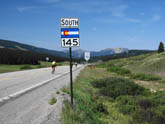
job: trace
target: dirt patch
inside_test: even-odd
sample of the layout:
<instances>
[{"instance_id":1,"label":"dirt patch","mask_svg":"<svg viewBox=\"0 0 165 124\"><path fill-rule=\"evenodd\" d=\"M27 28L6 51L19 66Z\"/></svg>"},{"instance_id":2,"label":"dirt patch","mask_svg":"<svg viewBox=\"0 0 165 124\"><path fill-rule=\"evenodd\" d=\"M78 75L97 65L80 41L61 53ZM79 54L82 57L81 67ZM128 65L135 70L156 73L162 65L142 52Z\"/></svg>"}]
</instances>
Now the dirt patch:
<instances>
[{"instance_id":1,"label":"dirt patch","mask_svg":"<svg viewBox=\"0 0 165 124\"><path fill-rule=\"evenodd\" d=\"M143 86L148 89L150 89L151 92L164 91L165 91L165 84L159 83L158 82L146 81L135 80L135 84L136 83L142 86Z\"/></svg>"}]
</instances>

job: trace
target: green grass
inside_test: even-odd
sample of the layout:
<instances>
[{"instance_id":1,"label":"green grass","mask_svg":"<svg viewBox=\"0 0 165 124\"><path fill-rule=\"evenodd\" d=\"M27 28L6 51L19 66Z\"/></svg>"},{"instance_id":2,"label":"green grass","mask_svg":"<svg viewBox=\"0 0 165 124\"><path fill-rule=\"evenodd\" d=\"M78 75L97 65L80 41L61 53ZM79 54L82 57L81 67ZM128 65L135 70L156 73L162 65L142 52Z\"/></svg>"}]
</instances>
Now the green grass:
<instances>
[{"instance_id":1,"label":"green grass","mask_svg":"<svg viewBox=\"0 0 165 124\"><path fill-rule=\"evenodd\" d=\"M165 53L159 53L161 54L155 53L148 53L150 54L146 54L132 57L120 59L112 60L110 61L105 64L105 63L102 65L112 65L112 64L116 66L122 67L131 71L134 73L141 73L141 72L150 74L154 74L160 76L165 79L165 74L164 76L165 70Z\"/></svg>"},{"instance_id":2,"label":"green grass","mask_svg":"<svg viewBox=\"0 0 165 124\"><path fill-rule=\"evenodd\" d=\"M51 62L40 61L41 66L43 66L48 67L46 66L51 67L52 66ZM63 62L58 62L57 61L56 66L62 66L69 65L69 61L65 61Z\"/></svg>"},{"instance_id":3,"label":"green grass","mask_svg":"<svg viewBox=\"0 0 165 124\"><path fill-rule=\"evenodd\" d=\"M70 94L69 88L65 87L64 87L60 89L62 90L61 91L65 93Z\"/></svg>"},{"instance_id":4,"label":"green grass","mask_svg":"<svg viewBox=\"0 0 165 124\"><path fill-rule=\"evenodd\" d=\"M10 72L15 71L19 71L20 69L20 65L2 65L1 63L0 68L0 73Z\"/></svg>"},{"instance_id":5,"label":"green grass","mask_svg":"<svg viewBox=\"0 0 165 124\"><path fill-rule=\"evenodd\" d=\"M52 66L51 62L40 61L40 65L46 67L51 67ZM57 61L56 66L62 66L69 65L69 61L65 61L63 62L58 62Z\"/></svg>"},{"instance_id":6,"label":"green grass","mask_svg":"<svg viewBox=\"0 0 165 124\"><path fill-rule=\"evenodd\" d=\"M21 67L20 66L20 70L32 69L32 66L28 65L25 65Z\"/></svg>"},{"instance_id":7,"label":"green grass","mask_svg":"<svg viewBox=\"0 0 165 124\"><path fill-rule=\"evenodd\" d=\"M144 73L133 73L129 70L123 67L118 66L120 65L117 66L112 64L108 64L106 68L107 68L107 71L115 73L119 75L126 76L132 79L140 80L145 81L157 81L161 80L161 77L157 75Z\"/></svg>"},{"instance_id":8,"label":"green grass","mask_svg":"<svg viewBox=\"0 0 165 124\"><path fill-rule=\"evenodd\" d=\"M108 66L107 69L108 71L116 73L120 75L127 75L131 74L131 71L127 69L119 67L120 66L116 66L110 65L112 66Z\"/></svg>"},{"instance_id":9,"label":"green grass","mask_svg":"<svg viewBox=\"0 0 165 124\"><path fill-rule=\"evenodd\" d=\"M17 71L31 69L43 68L47 67L51 67L51 62L48 62L40 61L40 65L27 65L29 64L21 65L10 65L0 64L0 73L12 72ZM67 62L63 62L57 63L57 66L60 66L69 65L69 62L65 61Z\"/></svg>"},{"instance_id":10,"label":"green grass","mask_svg":"<svg viewBox=\"0 0 165 124\"><path fill-rule=\"evenodd\" d=\"M42 61L38 61L40 62L40 66L47 67L51 67L51 62Z\"/></svg>"},{"instance_id":11,"label":"green grass","mask_svg":"<svg viewBox=\"0 0 165 124\"><path fill-rule=\"evenodd\" d=\"M63 66L71 64L68 62L70 61L64 61L66 62L61 62L57 63L59 62L56 63L58 67L59 66Z\"/></svg>"},{"instance_id":12,"label":"green grass","mask_svg":"<svg viewBox=\"0 0 165 124\"><path fill-rule=\"evenodd\" d=\"M62 110L61 117L63 124L164 124L165 122L165 115L164 117L165 111L165 92L152 93L148 90L143 87L138 85L132 80L122 78L107 71L103 68L96 68L92 70L88 67L82 71L76 80L73 86L75 104L72 109L69 101L65 101L65 105ZM64 90L69 92L69 88Z\"/></svg>"},{"instance_id":13,"label":"green grass","mask_svg":"<svg viewBox=\"0 0 165 124\"><path fill-rule=\"evenodd\" d=\"M59 90L58 92L57 90L56 94L60 94Z\"/></svg>"},{"instance_id":14,"label":"green grass","mask_svg":"<svg viewBox=\"0 0 165 124\"><path fill-rule=\"evenodd\" d=\"M160 80L159 83L165 83L165 80Z\"/></svg>"},{"instance_id":15,"label":"green grass","mask_svg":"<svg viewBox=\"0 0 165 124\"><path fill-rule=\"evenodd\" d=\"M40 65L0 65L0 73L3 73L10 72L24 70L31 69L42 68L40 66L44 67L46 66Z\"/></svg>"},{"instance_id":16,"label":"green grass","mask_svg":"<svg viewBox=\"0 0 165 124\"><path fill-rule=\"evenodd\" d=\"M126 79L114 77L109 77L111 78L105 78L100 80L96 80L92 82L92 84L94 87L99 89L99 94L110 97L115 99L116 98L119 96L124 95L138 96L139 95L145 94L145 92L148 92L144 90L146 89L136 84L133 81Z\"/></svg>"},{"instance_id":17,"label":"green grass","mask_svg":"<svg viewBox=\"0 0 165 124\"><path fill-rule=\"evenodd\" d=\"M56 98L52 98L49 102L50 105L52 105L56 103L57 101L57 99Z\"/></svg>"},{"instance_id":18,"label":"green grass","mask_svg":"<svg viewBox=\"0 0 165 124\"><path fill-rule=\"evenodd\" d=\"M139 73L135 73L137 74L132 74L131 73L130 78L138 80L149 81L157 81L161 80L161 77L151 74Z\"/></svg>"},{"instance_id":19,"label":"green grass","mask_svg":"<svg viewBox=\"0 0 165 124\"><path fill-rule=\"evenodd\" d=\"M120 123L124 124L128 124L129 120L131 120L131 118L130 117L119 112L119 110L115 107L115 103L111 102L110 103L111 99L107 99L106 97L101 97L101 95L98 95L98 89L92 86L92 81L101 79L105 77L111 77L111 75L103 69L96 69L92 70L88 67L82 71L76 80L73 86L74 98L76 101L74 106L73 109L68 101L65 102L65 106L62 110L61 118L63 124L107 124L110 122L113 124L120 124ZM110 107L114 106L113 107L113 108Z\"/></svg>"},{"instance_id":20,"label":"green grass","mask_svg":"<svg viewBox=\"0 0 165 124\"><path fill-rule=\"evenodd\" d=\"M98 65L95 67L107 69L113 76L120 77L129 78L135 80L136 82L137 83L151 90L158 91L164 91L165 89L165 65L164 67L165 59L165 53L159 53L161 54L155 53L148 53L150 54L146 54L132 57L119 59L113 60L106 62L97 63L96 65ZM127 74L128 69L131 73ZM127 71L123 71L123 69L125 70ZM113 69L110 69L111 68Z\"/></svg>"}]
</instances>

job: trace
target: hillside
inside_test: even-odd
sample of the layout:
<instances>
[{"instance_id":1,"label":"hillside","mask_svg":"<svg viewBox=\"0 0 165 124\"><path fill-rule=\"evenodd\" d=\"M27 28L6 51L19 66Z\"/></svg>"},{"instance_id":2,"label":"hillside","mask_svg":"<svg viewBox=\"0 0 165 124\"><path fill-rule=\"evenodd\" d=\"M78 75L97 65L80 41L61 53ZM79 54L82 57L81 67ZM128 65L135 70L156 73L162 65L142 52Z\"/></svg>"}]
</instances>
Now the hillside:
<instances>
[{"instance_id":1,"label":"hillside","mask_svg":"<svg viewBox=\"0 0 165 124\"><path fill-rule=\"evenodd\" d=\"M67 57L69 56L69 52L70 51L66 50L62 52L63 51L50 50L42 48L39 48L35 46L19 43L14 41L4 40L0 39L0 48L6 48L14 50L19 50L26 51L35 52L42 53L50 55L63 57ZM91 51L91 55L92 57L97 56L102 56L115 54L122 53L128 53L128 49L124 48L109 48L107 49L106 49L98 51ZM75 58L83 58L86 51L82 49L78 49L74 50L73 48L72 55Z\"/></svg>"},{"instance_id":2,"label":"hillside","mask_svg":"<svg viewBox=\"0 0 165 124\"><path fill-rule=\"evenodd\" d=\"M120 53L113 54L109 55L101 56L97 56L91 57L90 62L91 60L91 62L100 60L104 61L108 61L113 59L126 58L130 57L135 56L141 55L154 52L153 50L129 50L128 52Z\"/></svg>"},{"instance_id":3,"label":"hillside","mask_svg":"<svg viewBox=\"0 0 165 124\"><path fill-rule=\"evenodd\" d=\"M62 121L65 124L79 123L112 124L165 124L165 76L165 65L164 67L165 59L165 53L161 53L159 54L155 52L132 57L124 58L117 59L104 62L100 62L95 64L94 69L89 66L82 71L77 79L74 84L74 100L76 101L76 105L73 110L69 103L69 101L65 102L65 106L62 112ZM69 87L62 91L69 93ZM82 114L79 114L80 110Z\"/></svg>"},{"instance_id":4,"label":"hillside","mask_svg":"<svg viewBox=\"0 0 165 124\"><path fill-rule=\"evenodd\" d=\"M65 53L51 50L47 50L47 49L40 48L30 45L23 44L16 42L5 40L0 40L0 64L13 64L11 65L18 64L31 64L36 65L34 64L39 64L39 61L46 61L45 58L48 57L49 57L49 61L56 60L58 62L60 62L68 60Z\"/></svg>"},{"instance_id":5,"label":"hillside","mask_svg":"<svg viewBox=\"0 0 165 124\"><path fill-rule=\"evenodd\" d=\"M113 59L119 58L123 58L133 56L141 55L141 54L153 52L154 51L148 50L129 50L126 48L108 48L103 50L97 51L91 51L90 54L91 58L90 60L91 62L100 60L107 61ZM1 40L0 38L0 49L4 49L5 48L11 50L17 50L23 52L33 52L41 54L46 54L48 56L55 56L56 58L60 57L64 58L68 58L69 56L69 52L68 50L62 51L64 52L54 50L50 50L42 48L40 48L30 45L20 43L13 41L5 40ZM73 58L77 59L77 61L84 61L84 54L86 51L82 49L74 49L73 48L72 53Z\"/></svg>"},{"instance_id":6,"label":"hillside","mask_svg":"<svg viewBox=\"0 0 165 124\"><path fill-rule=\"evenodd\" d=\"M128 49L126 48L108 48L103 50L97 51L90 51L90 56L93 57L107 56L123 53L128 53ZM72 53L73 57L78 58L84 58L84 53L85 55L86 50L80 49L75 49L77 50L73 50ZM69 55L69 51L67 50L65 51L64 52L68 55Z\"/></svg>"},{"instance_id":7,"label":"hillside","mask_svg":"<svg viewBox=\"0 0 165 124\"><path fill-rule=\"evenodd\" d=\"M40 48L30 45L19 43L14 41L4 40L0 39L0 48L6 48L15 50L19 50L26 51L35 52L42 53L55 56L67 57L65 53L63 52L58 51L54 50L50 50L42 48Z\"/></svg>"},{"instance_id":8,"label":"hillside","mask_svg":"<svg viewBox=\"0 0 165 124\"><path fill-rule=\"evenodd\" d=\"M58 62L67 61L68 59L69 58L54 56L42 53L28 51L18 50L5 48L1 49L3 48L0 48L0 64L13 64L11 65L18 64L32 64L34 65L39 64L39 61L46 61L45 58L48 57L49 57L49 61L57 60L56 61Z\"/></svg>"},{"instance_id":9,"label":"hillside","mask_svg":"<svg viewBox=\"0 0 165 124\"><path fill-rule=\"evenodd\" d=\"M153 74L155 74L165 77L165 53L159 53L161 54L155 53L149 53L151 54L146 54L134 57L132 57L125 59L121 59L117 61L116 62L115 60L116 64L122 63L124 66L122 67L124 67L131 70L135 72L143 72Z\"/></svg>"}]
</instances>

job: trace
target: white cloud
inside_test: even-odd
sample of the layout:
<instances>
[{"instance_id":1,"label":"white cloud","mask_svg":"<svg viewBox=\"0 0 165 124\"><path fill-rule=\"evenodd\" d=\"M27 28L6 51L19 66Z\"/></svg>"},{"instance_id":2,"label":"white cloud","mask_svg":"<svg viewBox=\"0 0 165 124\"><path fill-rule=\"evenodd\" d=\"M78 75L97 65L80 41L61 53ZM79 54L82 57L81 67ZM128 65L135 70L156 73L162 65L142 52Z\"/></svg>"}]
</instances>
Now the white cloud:
<instances>
[{"instance_id":1,"label":"white cloud","mask_svg":"<svg viewBox=\"0 0 165 124\"><path fill-rule=\"evenodd\" d=\"M130 36L126 39L129 41L136 41L137 39L137 37L135 36Z\"/></svg>"},{"instance_id":2,"label":"white cloud","mask_svg":"<svg viewBox=\"0 0 165 124\"><path fill-rule=\"evenodd\" d=\"M93 31L95 32L97 29L96 27L93 27L92 30Z\"/></svg>"},{"instance_id":3,"label":"white cloud","mask_svg":"<svg viewBox=\"0 0 165 124\"><path fill-rule=\"evenodd\" d=\"M62 0L37 0L38 2L50 4L60 2Z\"/></svg>"},{"instance_id":4,"label":"white cloud","mask_svg":"<svg viewBox=\"0 0 165 124\"><path fill-rule=\"evenodd\" d=\"M155 22L160 21L161 17L159 14L154 14L152 17L152 21Z\"/></svg>"},{"instance_id":5,"label":"white cloud","mask_svg":"<svg viewBox=\"0 0 165 124\"><path fill-rule=\"evenodd\" d=\"M121 3L116 2L115 4L113 0L107 0L109 1L105 0L104 1L94 0L85 1L77 2L73 2L71 1L68 6L67 6L65 2L62 2L62 0L58 0L56 1L60 1L52 6L55 6L53 7L60 8L64 8L70 10L76 11L84 13L93 13L100 14L104 13L111 14L113 16L117 17L121 17L125 16L125 11L128 7L129 6Z\"/></svg>"},{"instance_id":6,"label":"white cloud","mask_svg":"<svg viewBox=\"0 0 165 124\"><path fill-rule=\"evenodd\" d=\"M17 7L17 10L20 12L28 11L36 8L37 7L31 6L26 6L22 7Z\"/></svg>"},{"instance_id":7,"label":"white cloud","mask_svg":"<svg viewBox=\"0 0 165 124\"><path fill-rule=\"evenodd\" d=\"M143 12L139 13L139 15L144 16L145 14L146 13Z\"/></svg>"},{"instance_id":8,"label":"white cloud","mask_svg":"<svg viewBox=\"0 0 165 124\"><path fill-rule=\"evenodd\" d=\"M141 23L142 21L138 19L130 18L126 18L127 21L135 23Z\"/></svg>"},{"instance_id":9,"label":"white cloud","mask_svg":"<svg viewBox=\"0 0 165 124\"><path fill-rule=\"evenodd\" d=\"M118 6L117 6L110 8L110 11L113 16L120 17L124 17L125 15L125 11L128 7L128 5L120 5Z\"/></svg>"}]
</instances>

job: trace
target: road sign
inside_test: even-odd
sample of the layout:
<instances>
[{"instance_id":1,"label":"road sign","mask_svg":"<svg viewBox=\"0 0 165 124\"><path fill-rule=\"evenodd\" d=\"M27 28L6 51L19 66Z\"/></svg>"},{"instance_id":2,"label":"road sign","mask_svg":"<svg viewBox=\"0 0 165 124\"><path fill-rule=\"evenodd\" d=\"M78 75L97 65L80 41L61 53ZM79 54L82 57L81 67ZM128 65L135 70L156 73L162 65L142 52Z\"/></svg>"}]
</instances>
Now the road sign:
<instances>
[{"instance_id":1,"label":"road sign","mask_svg":"<svg viewBox=\"0 0 165 124\"><path fill-rule=\"evenodd\" d=\"M46 57L46 61L49 61L49 57Z\"/></svg>"},{"instance_id":2,"label":"road sign","mask_svg":"<svg viewBox=\"0 0 165 124\"><path fill-rule=\"evenodd\" d=\"M76 28L77 27L78 29L79 25L79 19L77 18L61 18L61 29L62 27L69 28Z\"/></svg>"},{"instance_id":3,"label":"road sign","mask_svg":"<svg viewBox=\"0 0 165 124\"><path fill-rule=\"evenodd\" d=\"M65 48L68 47L78 47L80 46L79 31L79 19L77 18L61 18L61 46Z\"/></svg>"},{"instance_id":4,"label":"road sign","mask_svg":"<svg viewBox=\"0 0 165 124\"><path fill-rule=\"evenodd\" d=\"M78 47L80 46L79 31L79 19L77 18L61 18L60 22L61 28L61 46L65 48L68 47L69 47L70 59L70 81L71 97L71 103L73 107L73 94L72 79L72 47Z\"/></svg>"},{"instance_id":5,"label":"road sign","mask_svg":"<svg viewBox=\"0 0 165 124\"><path fill-rule=\"evenodd\" d=\"M85 53L84 57L87 62L90 58L90 52L85 52Z\"/></svg>"}]
</instances>

